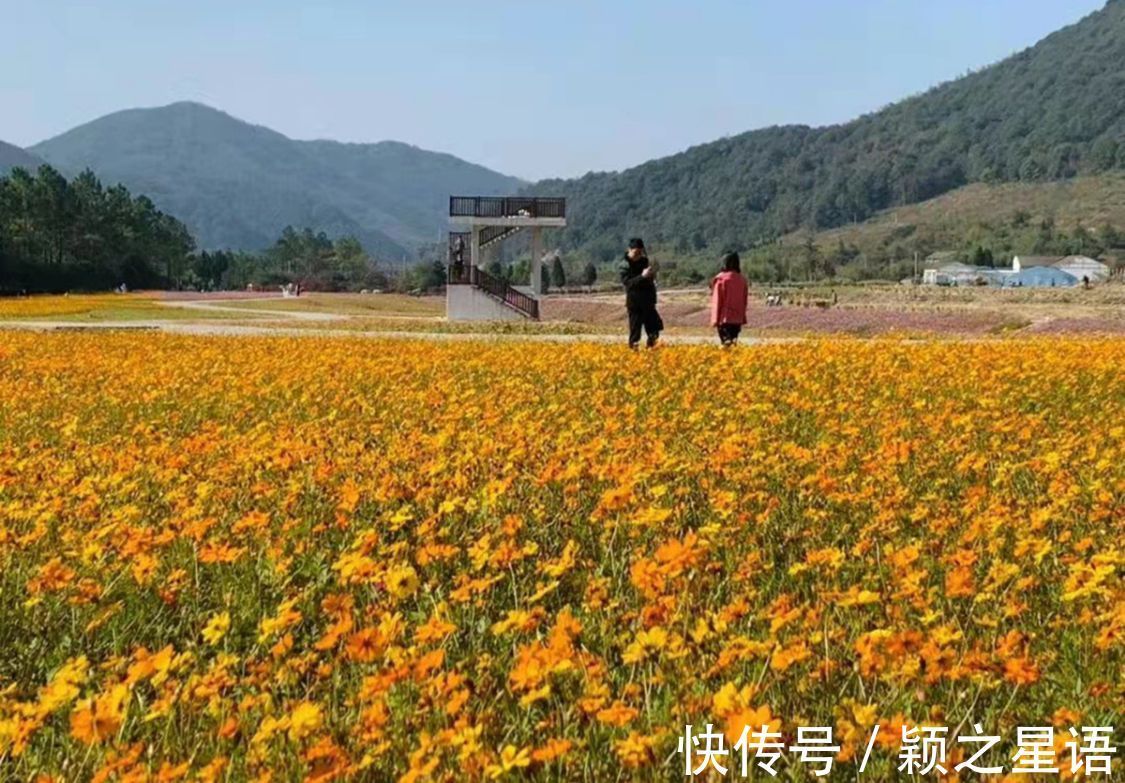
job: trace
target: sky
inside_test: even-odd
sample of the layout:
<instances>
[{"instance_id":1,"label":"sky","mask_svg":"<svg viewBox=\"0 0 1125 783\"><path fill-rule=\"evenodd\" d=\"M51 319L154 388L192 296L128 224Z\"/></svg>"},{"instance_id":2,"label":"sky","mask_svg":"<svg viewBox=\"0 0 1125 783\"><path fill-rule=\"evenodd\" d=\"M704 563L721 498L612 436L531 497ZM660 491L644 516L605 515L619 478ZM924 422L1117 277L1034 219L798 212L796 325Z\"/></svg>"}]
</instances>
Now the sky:
<instances>
[{"instance_id":1,"label":"sky","mask_svg":"<svg viewBox=\"0 0 1125 783\"><path fill-rule=\"evenodd\" d=\"M579 176L589 171L619 170L727 135L776 124L840 123L1004 58L1104 5L1104 0L686 0L557 0L405 0L269 0L163 0L0 0L0 139L25 147L112 111L193 99L298 139L321 138L361 142L393 139L452 154L525 179Z\"/></svg>"}]
</instances>

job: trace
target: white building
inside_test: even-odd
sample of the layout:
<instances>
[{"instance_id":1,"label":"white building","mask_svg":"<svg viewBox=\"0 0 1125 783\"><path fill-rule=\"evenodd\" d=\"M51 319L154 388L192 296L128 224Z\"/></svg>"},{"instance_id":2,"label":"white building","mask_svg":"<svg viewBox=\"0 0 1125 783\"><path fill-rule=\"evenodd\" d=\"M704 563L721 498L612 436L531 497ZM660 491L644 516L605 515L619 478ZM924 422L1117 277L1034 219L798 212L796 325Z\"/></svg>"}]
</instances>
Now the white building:
<instances>
[{"instance_id":1,"label":"white building","mask_svg":"<svg viewBox=\"0 0 1125 783\"><path fill-rule=\"evenodd\" d=\"M992 274L998 271L988 267L979 267L954 261L939 264L923 270L922 283L926 285L953 286L963 286L980 285L988 283Z\"/></svg>"},{"instance_id":2,"label":"white building","mask_svg":"<svg viewBox=\"0 0 1125 783\"><path fill-rule=\"evenodd\" d=\"M1090 257L1073 255L1068 257L1046 256L1015 256L1012 265L1013 272L1018 273L1037 267L1048 267L1062 271L1070 275L1079 283L1087 281L1092 284L1103 282L1111 276L1111 269L1105 264Z\"/></svg>"},{"instance_id":3,"label":"white building","mask_svg":"<svg viewBox=\"0 0 1125 783\"><path fill-rule=\"evenodd\" d=\"M1073 276L1079 281L1088 280L1090 284L1103 282L1109 278L1111 271L1108 265L1091 258L1083 256L1069 256L1052 265L1057 269L1064 271Z\"/></svg>"},{"instance_id":4,"label":"white building","mask_svg":"<svg viewBox=\"0 0 1125 783\"><path fill-rule=\"evenodd\" d=\"M1014 257L1010 269L1004 268L978 267L955 261L939 260L938 256L943 254L936 254L928 260L932 263L923 272L922 284L945 286L991 285L998 286L1021 285L1063 285L1065 280L1072 279L1071 285L1079 285L1087 280L1092 284L1105 281L1111 276L1111 270L1106 264L1085 256L1070 256L1066 257L1025 255ZM1042 269L1044 274L1030 275L1029 270ZM1061 272L1066 275L1053 275L1046 270Z\"/></svg>"},{"instance_id":5,"label":"white building","mask_svg":"<svg viewBox=\"0 0 1125 783\"><path fill-rule=\"evenodd\" d=\"M1014 272L1018 273L1027 269L1037 267L1051 267L1062 261L1063 257L1051 256L1038 256L1028 255L1020 256L1018 255L1013 258L1012 269Z\"/></svg>"}]
</instances>

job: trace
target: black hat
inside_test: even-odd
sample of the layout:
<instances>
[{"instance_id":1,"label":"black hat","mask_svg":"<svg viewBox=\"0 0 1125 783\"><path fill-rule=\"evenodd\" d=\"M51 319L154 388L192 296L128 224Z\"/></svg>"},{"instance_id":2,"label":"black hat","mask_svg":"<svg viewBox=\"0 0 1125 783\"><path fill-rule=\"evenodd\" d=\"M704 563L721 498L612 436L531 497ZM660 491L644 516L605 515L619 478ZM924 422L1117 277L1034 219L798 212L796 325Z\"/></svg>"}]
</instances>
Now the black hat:
<instances>
[{"instance_id":1,"label":"black hat","mask_svg":"<svg viewBox=\"0 0 1125 783\"><path fill-rule=\"evenodd\" d=\"M643 240L640 238L633 238L629 240L628 247L630 249L639 249L643 250L645 247Z\"/></svg>"}]
</instances>

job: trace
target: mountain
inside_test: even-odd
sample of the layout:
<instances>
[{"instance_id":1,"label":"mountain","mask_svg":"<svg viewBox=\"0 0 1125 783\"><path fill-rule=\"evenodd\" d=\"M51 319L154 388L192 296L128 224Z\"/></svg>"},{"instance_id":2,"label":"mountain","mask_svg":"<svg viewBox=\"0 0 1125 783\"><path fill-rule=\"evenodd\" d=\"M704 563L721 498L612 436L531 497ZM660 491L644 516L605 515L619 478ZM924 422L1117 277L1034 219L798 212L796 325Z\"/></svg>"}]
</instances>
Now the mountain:
<instances>
[{"instance_id":1,"label":"mountain","mask_svg":"<svg viewBox=\"0 0 1125 783\"><path fill-rule=\"evenodd\" d=\"M30 172L34 172L44 161L20 148L0 140L0 177L6 174L13 168L20 167L26 169Z\"/></svg>"},{"instance_id":2,"label":"mountain","mask_svg":"<svg viewBox=\"0 0 1125 783\"><path fill-rule=\"evenodd\" d=\"M201 248L261 249L273 243L285 226L309 227L333 236L354 235L380 260L407 260L419 244L435 241L447 222L449 195L454 193L511 194L523 182L448 155L390 141L368 144L349 144L327 141L296 141L269 129L247 123L198 103L182 102L159 108L125 110L101 118L31 147L34 152L68 175L89 167L107 184L122 182L133 192L148 195L158 207L187 223Z\"/></svg>"},{"instance_id":3,"label":"mountain","mask_svg":"<svg viewBox=\"0 0 1125 783\"><path fill-rule=\"evenodd\" d=\"M565 248L606 261L618 254L625 238L639 234L666 252L714 254L728 247L749 247L804 227L823 229L861 221L883 209L923 201L972 183L1043 182L1125 168L1125 0L1112 0L1101 10L997 64L845 124L819 128L803 126L771 127L716 141L618 173L591 173L579 179L537 182L528 192L568 196L568 228L560 239Z\"/></svg>"}]
</instances>

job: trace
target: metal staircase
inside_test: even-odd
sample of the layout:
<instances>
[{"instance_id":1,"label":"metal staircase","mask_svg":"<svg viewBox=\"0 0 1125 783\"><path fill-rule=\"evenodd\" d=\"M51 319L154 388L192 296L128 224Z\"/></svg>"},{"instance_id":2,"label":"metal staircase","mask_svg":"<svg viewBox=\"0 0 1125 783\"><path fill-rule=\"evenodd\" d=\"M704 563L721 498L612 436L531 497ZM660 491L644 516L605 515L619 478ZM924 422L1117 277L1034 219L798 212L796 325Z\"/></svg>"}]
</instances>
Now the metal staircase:
<instances>
[{"instance_id":1,"label":"metal staircase","mask_svg":"<svg viewBox=\"0 0 1125 783\"><path fill-rule=\"evenodd\" d=\"M480 290L496 301L518 312L525 317L535 320L539 320L539 301L513 286L507 281L489 274L475 266L463 268L459 273L454 265L450 265L448 270L447 285L470 285Z\"/></svg>"},{"instance_id":2,"label":"metal staircase","mask_svg":"<svg viewBox=\"0 0 1125 783\"><path fill-rule=\"evenodd\" d=\"M559 229L566 226L566 203L564 198L544 197L450 196L449 208L451 223L467 227L467 231L454 231L449 238L449 262L447 282L447 312L453 318L464 320L483 320L496 317L495 308L462 288L470 286L507 308L527 318L538 320L542 248L541 232L545 229ZM531 235L531 293L516 288L506 280L483 271L484 254L480 251L526 229Z\"/></svg>"},{"instance_id":3,"label":"metal staircase","mask_svg":"<svg viewBox=\"0 0 1125 783\"><path fill-rule=\"evenodd\" d=\"M490 226L481 230L480 235L480 247L484 248L492 244L496 243L522 230L520 226Z\"/></svg>"}]
</instances>

